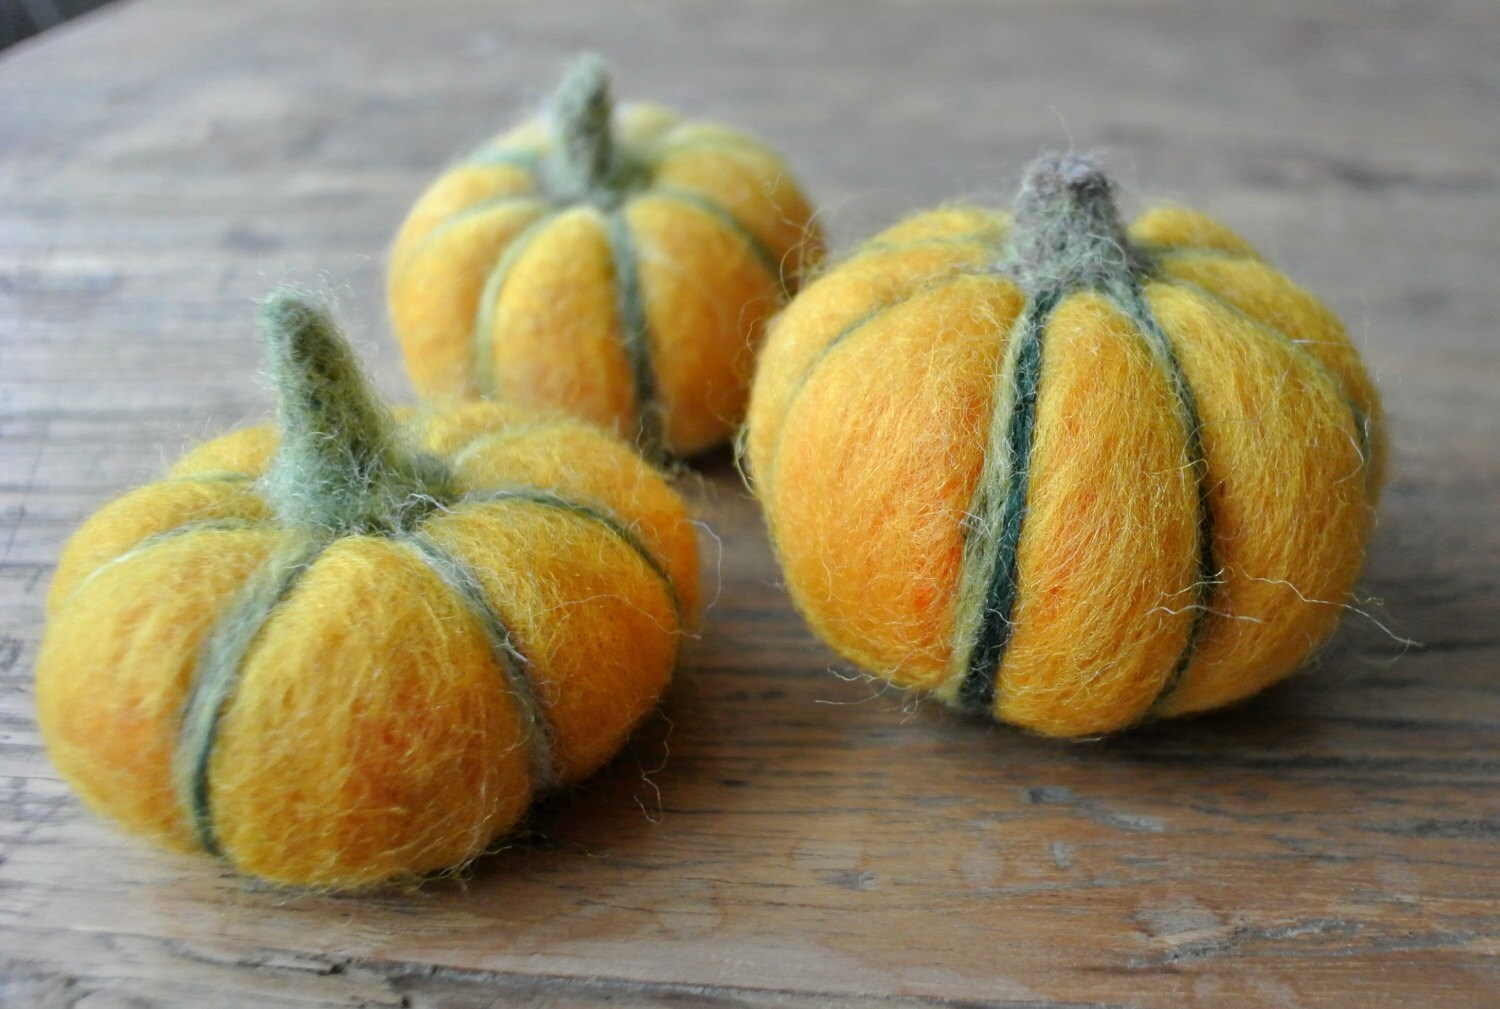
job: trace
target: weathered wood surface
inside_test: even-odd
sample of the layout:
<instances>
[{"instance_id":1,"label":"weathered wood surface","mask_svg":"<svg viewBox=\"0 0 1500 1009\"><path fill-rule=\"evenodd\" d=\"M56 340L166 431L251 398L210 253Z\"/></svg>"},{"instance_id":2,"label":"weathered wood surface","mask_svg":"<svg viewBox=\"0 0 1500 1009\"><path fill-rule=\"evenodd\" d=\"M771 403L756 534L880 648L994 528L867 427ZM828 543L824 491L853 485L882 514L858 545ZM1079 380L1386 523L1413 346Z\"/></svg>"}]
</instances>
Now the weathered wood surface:
<instances>
[{"instance_id":1,"label":"weathered wood surface","mask_svg":"<svg viewBox=\"0 0 1500 1009\"><path fill-rule=\"evenodd\" d=\"M236 3L140 0L103 11L0 56L0 957L3 1006L873 1006L988 1005L1480 1007L1500 1004L1500 267L1500 9L1491 0L1366 2L792 3ZM50 572L65 534L110 495L155 473L186 441L263 414L250 301L283 277L330 288L392 393L405 389L382 313L382 248L404 208L441 162L539 97L569 54L587 46L616 59L626 95L650 96L753 128L782 147L820 202L840 246L905 210L959 194L1006 195L1022 162L1041 144L1103 147L1136 195L1177 197L1218 211L1345 314L1385 388L1396 442L1395 469L1360 606L1318 670L1236 711L1101 744L1066 747L970 722L838 677L783 598L754 508L722 457L694 493L722 545L722 591L662 716L598 779L537 813L532 834L476 867L470 882L375 898L290 897L252 887L207 861L158 854L83 813L41 753L30 684Z\"/></svg>"}]
</instances>

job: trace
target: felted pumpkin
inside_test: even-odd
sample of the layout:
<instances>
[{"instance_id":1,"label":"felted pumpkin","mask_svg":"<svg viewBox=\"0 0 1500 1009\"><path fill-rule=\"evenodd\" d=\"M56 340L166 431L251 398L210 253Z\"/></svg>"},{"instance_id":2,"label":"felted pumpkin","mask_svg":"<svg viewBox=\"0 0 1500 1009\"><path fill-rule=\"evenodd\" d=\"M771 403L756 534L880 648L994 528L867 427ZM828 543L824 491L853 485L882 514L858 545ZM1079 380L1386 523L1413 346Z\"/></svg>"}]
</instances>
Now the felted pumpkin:
<instances>
[{"instance_id":1,"label":"felted pumpkin","mask_svg":"<svg viewBox=\"0 0 1500 1009\"><path fill-rule=\"evenodd\" d=\"M648 454L691 455L726 440L742 420L763 322L796 287L823 250L810 208L781 159L756 139L723 127L685 121L657 105L628 105L613 111L607 72L596 58L584 58L563 82L547 114L511 130L452 167L422 195L401 227L390 256L388 288L391 315L413 382L428 397L489 397L524 405L558 408L634 437Z\"/></svg>"},{"instance_id":2,"label":"felted pumpkin","mask_svg":"<svg viewBox=\"0 0 1500 1009\"><path fill-rule=\"evenodd\" d=\"M1111 732L1150 718L1200 712L1245 698L1299 668L1333 628L1358 576L1381 480L1384 445L1378 395L1345 331L1331 313L1223 225L1186 208L1159 207L1122 226L1108 181L1089 159L1045 157L1028 170L1012 216L969 206L944 207L898 223L810 285L772 326L753 393L747 445L750 468L790 593L816 632L845 657L879 677L1040 733L1071 738Z\"/></svg>"},{"instance_id":3,"label":"felted pumpkin","mask_svg":"<svg viewBox=\"0 0 1500 1009\"><path fill-rule=\"evenodd\" d=\"M163 844L218 854L239 870L282 884L342 890L408 878L465 863L514 826L539 791L580 781L612 756L667 683L698 594L695 537L679 497L629 447L582 421L539 418L496 403L394 417L373 396L328 316L292 291L269 299L261 317L279 404L279 428L253 427L207 442L180 459L166 479L127 494L97 512L68 542L52 585L36 683L39 722L53 761L90 807Z\"/></svg>"}]
</instances>

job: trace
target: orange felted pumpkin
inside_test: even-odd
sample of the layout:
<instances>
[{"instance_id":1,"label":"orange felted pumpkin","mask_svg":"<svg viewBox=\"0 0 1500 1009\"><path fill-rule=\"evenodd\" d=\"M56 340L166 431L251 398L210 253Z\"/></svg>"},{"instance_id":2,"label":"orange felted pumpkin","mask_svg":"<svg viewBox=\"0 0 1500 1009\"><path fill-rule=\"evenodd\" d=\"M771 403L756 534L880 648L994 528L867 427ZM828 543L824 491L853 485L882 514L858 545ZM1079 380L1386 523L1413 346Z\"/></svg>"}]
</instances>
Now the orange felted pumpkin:
<instances>
[{"instance_id":1,"label":"orange felted pumpkin","mask_svg":"<svg viewBox=\"0 0 1500 1009\"><path fill-rule=\"evenodd\" d=\"M632 437L650 454L690 455L725 441L741 421L764 320L782 304L823 251L810 208L779 156L751 137L720 126L688 122L654 104L612 108L607 73L598 59L586 56L563 82L546 115L518 126L450 168L419 198L396 237L387 277L390 309L412 379L423 395L497 398L525 405L559 408Z\"/></svg>"},{"instance_id":2,"label":"orange felted pumpkin","mask_svg":"<svg viewBox=\"0 0 1500 1009\"><path fill-rule=\"evenodd\" d=\"M697 544L682 501L633 450L589 424L488 402L398 416L377 400L327 315L293 291L269 299L263 317L280 425L243 429L201 445L175 464L168 478L126 494L97 512L69 541L54 578L36 682L39 723L54 763L90 806L133 831L175 848L208 850L242 871L279 883L324 889L356 889L414 878L466 862L514 827L539 792L581 781L611 757L669 680L697 595Z\"/></svg>"},{"instance_id":3,"label":"orange felted pumpkin","mask_svg":"<svg viewBox=\"0 0 1500 1009\"><path fill-rule=\"evenodd\" d=\"M755 385L746 444L752 472L791 595L817 632L843 655L884 679L1036 732L1073 738L1115 731L1147 719L1205 711L1243 699L1298 669L1332 630L1360 572L1383 474L1384 436L1379 396L1356 349L1334 315L1222 224L1185 208L1157 207L1127 225L1118 217L1109 181L1088 158L1044 157L1031 167L1012 214L958 205L919 214L892 227L813 283L772 326Z\"/></svg>"}]
</instances>

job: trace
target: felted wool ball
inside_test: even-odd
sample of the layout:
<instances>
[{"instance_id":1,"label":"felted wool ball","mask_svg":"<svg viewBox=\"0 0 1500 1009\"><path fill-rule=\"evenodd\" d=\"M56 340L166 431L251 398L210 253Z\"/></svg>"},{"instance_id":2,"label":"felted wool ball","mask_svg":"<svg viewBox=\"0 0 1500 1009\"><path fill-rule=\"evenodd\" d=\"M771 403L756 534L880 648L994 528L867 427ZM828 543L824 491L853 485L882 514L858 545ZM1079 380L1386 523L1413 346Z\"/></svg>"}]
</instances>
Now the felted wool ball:
<instances>
[{"instance_id":1,"label":"felted wool ball","mask_svg":"<svg viewBox=\"0 0 1500 1009\"><path fill-rule=\"evenodd\" d=\"M685 121L655 104L612 107L607 71L595 57L576 64L544 114L509 131L453 166L422 195L401 227L389 259L388 292L391 315L414 385L427 397L489 397L524 405L559 408L634 438L649 455L687 456L725 441L742 421L763 324L823 252L810 207L780 157L754 138L724 127Z\"/></svg>"},{"instance_id":2,"label":"felted wool ball","mask_svg":"<svg viewBox=\"0 0 1500 1009\"><path fill-rule=\"evenodd\" d=\"M538 792L584 779L612 756L667 683L698 595L695 536L680 498L629 447L582 421L539 418L496 403L394 417L374 397L327 315L293 291L269 298L261 318L279 404L279 426L243 429L189 451L163 480L127 494L97 512L68 542L49 593L47 629L36 671L38 719L53 762L91 808L173 849L206 849L249 875L301 887L349 889L413 877L465 863L514 826Z\"/></svg>"},{"instance_id":3,"label":"felted wool ball","mask_svg":"<svg viewBox=\"0 0 1500 1009\"><path fill-rule=\"evenodd\" d=\"M753 477L790 593L817 633L845 657L879 677L1043 734L1075 738L1119 730L1150 718L1200 712L1242 699L1298 669L1333 629L1358 577L1381 481L1384 444L1378 393L1335 316L1226 227L1190 209L1159 207L1122 226L1106 176L1086 157L1053 156L1030 167L1011 215L964 205L923 212L889 229L808 287L772 326L752 396L747 449Z\"/></svg>"}]
</instances>

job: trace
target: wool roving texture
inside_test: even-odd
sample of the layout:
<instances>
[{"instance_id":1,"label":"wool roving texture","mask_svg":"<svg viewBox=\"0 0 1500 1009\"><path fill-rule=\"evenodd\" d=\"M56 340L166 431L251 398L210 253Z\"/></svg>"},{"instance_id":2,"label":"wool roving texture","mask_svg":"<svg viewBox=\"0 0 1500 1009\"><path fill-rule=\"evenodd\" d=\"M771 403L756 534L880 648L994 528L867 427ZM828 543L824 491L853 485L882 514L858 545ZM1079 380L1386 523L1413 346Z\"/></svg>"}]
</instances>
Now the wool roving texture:
<instances>
[{"instance_id":1,"label":"wool roving texture","mask_svg":"<svg viewBox=\"0 0 1500 1009\"><path fill-rule=\"evenodd\" d=\"M792 597L817 633L852 662L894 683L1041 733L1069 737L1108 733L1151 718L1203 711L1246 697L1298 669L1331 632L1355 585L1378 497L1385 453L1379 396L1336 317L1224 226L1192 210L1162 206L1123 226L1106 176L1086 157L1048 155L1029 168L1012 214L956 205L916 215L883 233L806 288L771 327L753 392L746 443L752 478Z\"/></svg>"},{"instance_id":2,"label":"wool roving texture","mask_svg":"<svg viewBox=\"0 0 1500 1009\"><path fill-rule=\"evenodd\" d=\"M653 457L690 455L725 441L742 421L764 320L795 290L823 250L810 208L783 161L763 144L733 129L682 120L655 104L613 107L607 73L598 58L584 57L563 82L545 113L486 144L443 174L417 201L396 237L388 268L389 309L413 382L426 397L489 397L524 405L558 408L621 432Z\"/></svg>"},{"instance_id":3,"label":"wool roving texture","mask_svg":"<svg viewBox=\"0 0 1500 1009\"><path fill-rule=\"evenodd\" d=\"M245 429L205 443L181 458L166 479L129 493L98 511L69 541L53 581L36 685L40 725L53 761L91 807L159 843L218 854L240 870L284 885L351 890L464 864L515 825L539 791L580 781L610 759L671 678L683 628L698 604L696 539L681 499L630 447L587 423L486 403L395 416L376 400L326 312L293 291L267 300L261 319L279 403L277 426Z\"/></svg>"}]
</instances>

